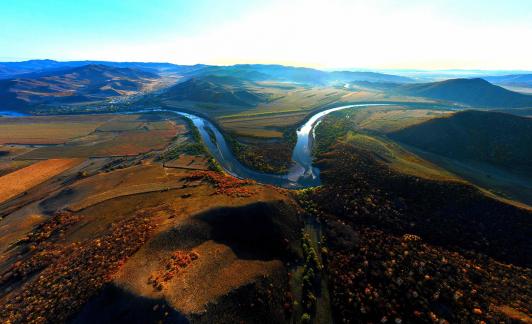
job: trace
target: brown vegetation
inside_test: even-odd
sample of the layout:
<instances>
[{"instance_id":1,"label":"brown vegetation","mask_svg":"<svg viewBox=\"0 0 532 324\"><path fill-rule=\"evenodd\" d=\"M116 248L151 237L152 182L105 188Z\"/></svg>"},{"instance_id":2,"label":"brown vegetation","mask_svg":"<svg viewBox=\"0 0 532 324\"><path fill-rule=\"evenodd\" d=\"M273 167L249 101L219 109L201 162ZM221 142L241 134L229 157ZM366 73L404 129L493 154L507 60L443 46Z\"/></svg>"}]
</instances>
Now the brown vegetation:
<instances>
[{"instance_id":1,"label":"brown vegetation","mask_svg":"<svg viewBox=\"0 0 532 324\"><path fill-rule=\"evenodd\" d=\"M187 252L178 250L174 252L170 258L165 264L163 271L160 272L155 275L150 275L147 282L148 284L153 286L154 289L158 290L162 290L164 283L172 279L176 275L183 269L189 266L191 263L199 258L199 254L193 251L191 252Z\"/></svg>"},{"instance_id":2,"label":"brown vegetation","mask_svg":"<svg viewBox=\"0 0 532 324\"><path fill-rule=\"evenodd\" d=\"M24 283L22 288L13 293L5 295L0 299L0 312L2 321L17 323L21 322L30 323L63 322L80 309L82 305L106 283L112 280L112 275L139 247L143 245L153 227L148 218L140 214L111 225L109 232L97 238L81 242L68 244L46 244L30 256L28 263L46 267L47 263L40 260L49 255L55 261L49 265L36 277L30 279ZM46 225L41 227L43 235L37 235L39 241L43 237L54 238L48 235L50 228L56 228L58 219L51 219L52 225ZM15 265L13 271L17 271L19 265Z\"/></svg>"},{"instance_id":3,"label":"brown vegetation","mask_svg":"<svg viewBox=\"0 0 532 324\"><path fill-rule=\"evenodd\" d=\"M251 180L244 180L238 179L234 177L223 173L211 171L195 171L185 178L188 180L204 180L214 185L217 194L223 194L232 197L249 197L255 194L256 191L251 185L255 184L255 182Z\"/></svg>"}]
</instances>

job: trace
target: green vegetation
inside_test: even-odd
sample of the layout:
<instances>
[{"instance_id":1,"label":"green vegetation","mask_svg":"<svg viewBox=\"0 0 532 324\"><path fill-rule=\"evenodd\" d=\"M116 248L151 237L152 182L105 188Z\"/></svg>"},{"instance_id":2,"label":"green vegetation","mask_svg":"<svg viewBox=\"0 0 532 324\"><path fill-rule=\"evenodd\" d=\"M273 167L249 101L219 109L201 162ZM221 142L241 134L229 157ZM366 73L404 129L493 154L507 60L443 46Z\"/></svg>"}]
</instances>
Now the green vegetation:
<instances>
[{"instance_id":1,"label":"green vegetation","mask_svg":"<svg viewBox=\"0 0 532 324\"><path fill-rule=\"evenodd\" d=\"M339 111L330 114L321 120L320 124L315 129L315 139L313 146L314 156L317 156L322 153L329 151L330 149L338 140L346 135L348 131L352 130L353 125L346 117L349 112L343 111Z\"/></svg>"},{"instance_id":2,"label":"green vegetation","mask_svg":"<svg viewBox=\"0 0 532 324\"><path fill-rule=\"evenodd\" d=\"M246 138L238 137L233 134L225 134L225 139L238 160L246 166L262 172L269 173L283 174L287 173L292 163L291 156L293 148L297 139L294 131L286 130L282 139L265 142L254 138Z\"/></svg>"}]
</instances>

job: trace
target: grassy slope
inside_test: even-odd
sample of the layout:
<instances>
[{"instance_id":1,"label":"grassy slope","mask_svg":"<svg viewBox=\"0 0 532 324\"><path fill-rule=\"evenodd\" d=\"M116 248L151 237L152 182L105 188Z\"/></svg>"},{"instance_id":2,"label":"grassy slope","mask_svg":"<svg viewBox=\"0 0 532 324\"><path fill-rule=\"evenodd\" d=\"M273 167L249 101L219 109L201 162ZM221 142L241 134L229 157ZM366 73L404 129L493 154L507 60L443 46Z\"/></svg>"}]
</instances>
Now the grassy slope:
<instances>
[{"instance_id":1,"label":"grassy slope","mask_svg":"<svg viewBox=\"0 0 532 324\"><path fill-rule=\"evenodd\" d=\"M496 113L469 112L464 114L480 115L482 120L476 120L476 127L464 127L469 120L456 122L453 118L434 119L439 116L450 116L451 112L411 109L406 107L390 106L348 110L329 115L317 128L316 133L318 138L315 149L317 153L328 151L338 138L345 138L350 131L354 131L355 136L351 136L351 141L355 140L356 144L377 153L385 160L398 170L419 176L436 177L462 178L488 190L490 194L531 205L532 195L531 181L523 172L529 165L525 162L530 160L526 138L515 134L527 134L528 119L503 114L509 121L500 121ZM521 161L506 162L511 168L504 169L489 160L481 160L483 156L494 158L492 147L501 147L501 152L512 149L520 156ZM426 150L401 142L401 145L393 144L390 138L396 140L396 134L408 134L411 140L424 143ZM428 151L440 149L444 152L465 149L482 150L478 154L472 151L468 153L469 160L457 155L437 154ZM452 125L440 126L440 132L433 129L432 125L443 123ZM514 126L521 130L516 133L507 130ZM485 121L484 114L492 117ZM509 158L511 154L505 154L501 157ZM412 156L405 160L404 156ZM497 145L490 143L495 140Z\"/></svg>"},{"instance_id":2,"label":"grassy slope","mask_svg":"<svg viewBox=\"0 0 532 324\"><path fill-rule=\"evenodd\" d=\"M530 145L532 138L532 120L502 113L470 111L454 114L448 118L440 118L390 133L390 137L409 146L410 150L439 165L482 187L488 188L496 194L509 198L532 204L532 170L530 162L532 158L532 152Z\"/></svg>"},{"instance_id":3,"label":"grassy slope","mask_svg":"<svg viewBox=\"0 0 532 324\"><path fill-rule=\"evenodd\" d=\"M501 87L492 84L482 79L452 79L439 82L428 83L407 85L398 86L395 90L399 93L406 95L418 96L447 101L461 103L475 107L498 107L503 108L532 107L532 96L510 91Z\"/></svg>"}]
</instances>

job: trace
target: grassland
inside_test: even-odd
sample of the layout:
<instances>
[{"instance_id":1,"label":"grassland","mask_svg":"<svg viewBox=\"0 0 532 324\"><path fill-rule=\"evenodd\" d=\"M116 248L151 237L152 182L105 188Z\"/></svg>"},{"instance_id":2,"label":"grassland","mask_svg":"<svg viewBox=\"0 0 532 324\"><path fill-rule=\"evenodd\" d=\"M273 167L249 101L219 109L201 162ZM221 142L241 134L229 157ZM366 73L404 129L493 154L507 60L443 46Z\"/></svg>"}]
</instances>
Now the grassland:
<instances>
[{"instance_id":1,"label":"grassland","mask_svg":"<svg viewBox=\"0 0 532 324\"><path fill-rule=\"evenodd\" d=\"M89 134L100 126L105 124L109 118L108 116L99 115L94 115L89 117L81 116L74 117L70 116L57 116L13 118L0 118L0 144L10 144L8 143L37 145L42 144L62 144L74 138L85 136Z\"/></svg>"},{"instance_id":2,"label":"grassland","mask_svg":"<svg viewBox=\"0 0 532 324\"><path fill-rule=\"evenodd\" d=\"M145 115L81 115L77 116L54 116L4 119L0 125L2 132L0 141L22 145L31 146L47 145L29 150L25 153L19 154L15 159L22 160L60 158L80 158L114 156L129 156L164 149L176 136L185 132L186 128L182 120L162 115L156 118Z\"/></svg>"},{"instance_id":3,"label":"grassland","mask_svg":"<svg viewBox=\"0 0 532 324\"><path fill-rule=\"evenodd\" d=\"M50 178L55 176L66 170L71 168L82 161L78 159L51 159L49 160L39 162L0 177L0 203L4 202L12 198L45 181Z\"/></svg>"}]
</instances>

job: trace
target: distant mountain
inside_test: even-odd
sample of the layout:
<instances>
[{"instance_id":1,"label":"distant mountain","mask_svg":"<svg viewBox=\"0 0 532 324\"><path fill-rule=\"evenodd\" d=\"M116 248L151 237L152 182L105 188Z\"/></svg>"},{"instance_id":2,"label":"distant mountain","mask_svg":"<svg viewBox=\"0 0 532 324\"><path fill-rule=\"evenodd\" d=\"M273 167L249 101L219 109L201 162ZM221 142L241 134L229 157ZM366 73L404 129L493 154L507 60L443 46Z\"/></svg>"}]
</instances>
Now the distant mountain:
<instances>
[{"instance_id":1,"label":"distant mountain","mask_svg":"<svg viewBox=\"0 0 532 324\"><path fill-rule=\"evenodd\" d=\"M101 100L110 97L134 93L142 90L148 85L160 77L154 73L128 68L118 68L102 65L91 64L69 69L63 69L35 74L31 77L0 80L0 100L3 109L10 109L14 110L36 104L67 103Z\"/></svg>"},{"instance_id":2,"label":"distant mountain","mask_svg":"<svg viewBox=\"0 0 532 324\"><path fill-rule=\"evenodd\" d=\"M203 69L196 70L193 74L198 76L203 75L208 75L231 76L256 81L278 81L291 82L315 85L325 85L337 82L364 81L391 82L412 82L413 80L405 77L371 72L360 72L342 71L328 72L310 68L294 67L279 65L245 64L240 64L231 66L208 66Z\"/></svg>"},{"instance_id":3,"label":"distant mountain","mask_svg":"<svg viewBox=\"0 0 532 324\"><path fill-rule=\"evenodd\" d=\"M256 64L240 64L229 66L213 66L200 64L192 65L178 65L170 63L140 62L81 61L70 61L62 62L51 60L32 60L20 62L0 62L0 79L19 77L23 75L46 72L55 71L93 64L124 68L132 68L160 74L169 73L175 73L187 77L198 77L210 75L230 76L253 81L280 81L300 83L314 85L327 85L333 83L338 83L354 81L389 82L394 82L398 83L413 82L413 79L401 76L380 73L343 71L328 72L310 68L296 67L278 65Z\"/></svg>"},{"instance_id":4,"label":"distant mountain","mask_svg":"<svg viewBox=\"0 0 532 324\"><path fill-rule=\"evenodd\" d=\"M163 73L167 72L182 73L190 73L198 69L201 69L207 66L202 64L194 65L177 65L169 63L137 62L121 62L99 61L68 61L62 62L51 60L28 60L30 61L14 62L0 62L0 79L4 79L25 76L23 77L28 77L36 73L49 73L53 71L59 71L87 65L102 65L121 68L131 68L154 73Z\"/></svg>"},{"instance_id":5,"label":"distant mountain","mask_svg":"<svg viewBox=\"0 0 532 324\"><path fill-rule=\"evenodd\" d=\"M487 76L482 78L492 83L509 86L524 87L532 87L532 74L511 74L513 75L493 76Z\"/></svg>"},{"instance_id":6,"label":"distant mountain","mask_svg":"<svg viewBox=\"0 0 532 324\"><path fill-rule=\"evenodd\" d=\"M519 170L532 176L532 119L499 112L469 111L455 113L449 117L437 118L389 134L390 137L398 141L441 156L464 161L476 161L488 163L513 171Z\"/></svg>"},{"instance_id":7,"label":"distant mountain","mask_svg":"<svg viewBox=\"0 0 532 324\"><path fill-rule=\"evenodd\" d=\"M391 82L398 83L410 83L414 80L407 77L395 75L379 73L371 72L364 72L342 71L329 72L329 77L331 81L337 80L341 82L354 82L358 81L375 82L382 82L387 83Z\"/></svg>"},{"instance_id":8,"label":"distant mountain","mask_svg":"<svg viewBox=\"0 0 532 324\"><path fill-rule=\"evenodd\" d=\"M472 79L452 79L439 82L399 85L390 89L404 95L424 97L428 98L455 102L478 107L495 107L502 108L525 107L532 107L532 96L517 93L492 84L485 80L478 78Z\"/></svg>"},{"instance_id":9,"label":"distant mountain","mask_svg":"<svg viewBox=\"0 0 532 324\"><path fill-rule=\"evenodd\" d=\"M10 78L14 77L18 75L37 72L42 71L49 69L54 69L58 68L59 62L51 60L28 60L30 61L16 62L0 62L0 79Z\"/></svg>"},{"instance_id":10,"label":"distant mountain","mask_svg":"<svg viewBox=\"0 0 532 324\"><path fill-rule=\"evenodd\" d=\"M249 89L249 82L237 78L226 76L217 76L207 75L209 76L195 77L169 88L162 96L164 99L182 101L193 101L214 103L241 106L252 106L269 99L264 95Z\"/></svg>"}]
</instances>

